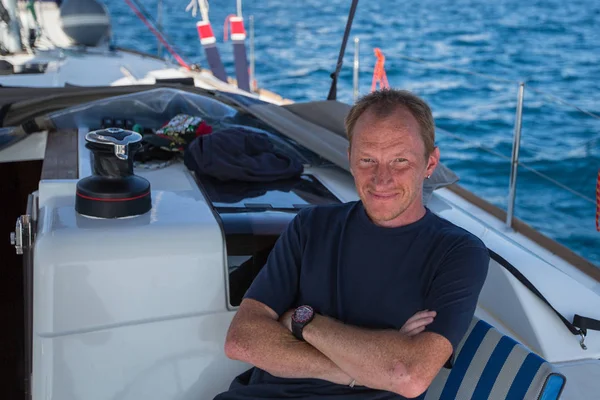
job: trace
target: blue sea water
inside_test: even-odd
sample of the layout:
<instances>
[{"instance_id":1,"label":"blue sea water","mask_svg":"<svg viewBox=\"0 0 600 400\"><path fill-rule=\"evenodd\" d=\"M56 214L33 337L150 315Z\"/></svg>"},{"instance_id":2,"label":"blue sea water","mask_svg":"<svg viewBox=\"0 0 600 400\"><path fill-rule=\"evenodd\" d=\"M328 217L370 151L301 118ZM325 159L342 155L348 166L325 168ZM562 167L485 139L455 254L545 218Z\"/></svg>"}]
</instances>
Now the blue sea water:
<instances>
[{"instance_id":1,"label":"blue sea water","mask_svg":"<svg viewBox=\"0 0 600 400\"><path fill-rule=\"evenodd\" d=\"M600 114L600 0L540 0L528 2L517 0L364 0L359 3L338 86L338 100L353 102L352 85L353 38L360 37L360 94L369 93L375 59L373 49L378 46L386 56L385 68L391 86L411 90L428 101L434 112L443 162L459 175L463 186L503 209L507 208L510 165L518 82L526 81L520 160L527 166L551 178L556 183L551 183L524 167L519 168L515 216L600 266L600 234L595 227L595 184L600 165L600 120L556 100L555 96L595 114ZM256 75L258 85L295 101L325 100L330 84L329 75L335 66L350 4L350 0L263 0L242 2L248 30L248 17L253 15L255 23ZM183 58L190 62L207 65L195 28L196 17L185 11L188 0L163 0L163 28ZM157 53L157 41L123 1L105 0L111 14L116 45ZM229 74L234 77L232 45L222 41L225 16L236 12L236 0L214 1L210 2L210 17L224 64ZM144 8L156 17L158 0L143 0ZM555 184L563 185L585 196L580 197ZM463 69L490 76L495 79L465 73ZM423 59L425 64L405 58Z\"/></svg>"}]
</instances>

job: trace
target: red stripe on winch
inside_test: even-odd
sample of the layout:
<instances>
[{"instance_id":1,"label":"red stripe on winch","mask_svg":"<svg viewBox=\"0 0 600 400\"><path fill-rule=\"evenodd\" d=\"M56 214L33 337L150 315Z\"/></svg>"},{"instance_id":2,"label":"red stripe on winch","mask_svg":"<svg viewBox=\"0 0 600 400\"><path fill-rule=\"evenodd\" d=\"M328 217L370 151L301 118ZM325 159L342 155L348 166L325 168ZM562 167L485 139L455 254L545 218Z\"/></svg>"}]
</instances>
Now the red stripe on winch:
<instances>
[{"instance_id":1,"label":"red stripe on winch","mask_svg":"<svg viewBox=\"0 0 600 400\"><path fill-rule=\"evenodd\" d=\"M150 194L150 192L148 192L144 194L138 196L126 198L112 199L97 198L88 196L82 194L77 192L76 195L82 198L89 200L99 201L112 202L116 202L129 201L139 199L144 197Z\"/></svg>"}]
</instances>

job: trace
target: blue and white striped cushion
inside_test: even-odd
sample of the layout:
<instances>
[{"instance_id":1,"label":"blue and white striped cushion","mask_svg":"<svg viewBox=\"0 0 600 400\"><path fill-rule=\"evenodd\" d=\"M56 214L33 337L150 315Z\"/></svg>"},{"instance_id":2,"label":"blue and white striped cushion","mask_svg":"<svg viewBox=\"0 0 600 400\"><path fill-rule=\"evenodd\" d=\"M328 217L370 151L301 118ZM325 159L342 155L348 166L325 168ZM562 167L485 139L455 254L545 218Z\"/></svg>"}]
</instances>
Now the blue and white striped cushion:
<instances>
[{"instance_id":1,"label":"blue and white striped cushion","mask_svg":"<svg viewBox=\"0 0 600 400\"><path fill-rule=\"evenodd\" d=\"M525 399L546 400L554 400L558 399L567 380L554 369L552 365L509 337L503 335L484 321L474 318L465 336L459 345L453 369L442 369L424 396L424 400L477 400L481 399L498 400L521 400Z\"/></svg>"}]
</instances>

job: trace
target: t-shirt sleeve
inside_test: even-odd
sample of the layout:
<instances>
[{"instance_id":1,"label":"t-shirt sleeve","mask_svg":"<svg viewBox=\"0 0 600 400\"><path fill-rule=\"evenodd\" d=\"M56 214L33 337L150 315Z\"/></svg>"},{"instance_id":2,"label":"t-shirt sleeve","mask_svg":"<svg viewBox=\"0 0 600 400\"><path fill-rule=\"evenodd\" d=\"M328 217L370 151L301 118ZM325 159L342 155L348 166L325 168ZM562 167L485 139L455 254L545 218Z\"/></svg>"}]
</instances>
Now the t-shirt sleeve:
<instances>
[{"instance_id":1,"label":"t-shirt sleeve","mask_svg":"<svg viewBox=\"0 0 600 400\"><path fill-rule=\"evenodd\" d=\"M489 263L489 254L485 245L473 244L469 243L456 248L447 253L442 261L434 278L430 289L425 301L425 308L437 312L436 316L431 324L426 327L426 331L438 333L448 339L452 345L454 353L472 321L479 295L487 275Z\"/></svg>"},{"instance_id":2,"label":"t-shirt sleeve","mask_svg":"<svg viewBox=\"0 0 600 400\"><path fill-rule=\"evenodd\" d=\"M302 252L304 245L302 227L303 216L307 210L302 210L288 225L275 244L268 258L266 263L250 286L244 297L256 300L263 303L271 308L279 315L291 308L297 295L298 290Z\"/></svg>"}]
</instances>

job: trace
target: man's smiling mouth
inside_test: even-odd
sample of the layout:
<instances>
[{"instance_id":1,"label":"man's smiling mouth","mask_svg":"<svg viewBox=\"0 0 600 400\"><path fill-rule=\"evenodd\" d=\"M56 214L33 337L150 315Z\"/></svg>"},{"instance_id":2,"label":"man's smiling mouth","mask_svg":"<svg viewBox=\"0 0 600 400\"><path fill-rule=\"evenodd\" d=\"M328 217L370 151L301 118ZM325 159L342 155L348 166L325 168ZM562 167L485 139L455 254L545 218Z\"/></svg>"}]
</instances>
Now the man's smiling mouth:
<instances>
[{"instance_id":1,"label":"man's smiling mouth","mask_svg":"<svg viewBox=\"0 0 600 400\"><path fill-rule=\"evenodd\" d=\"M397 192L379 192L369 191L368 193L373 197L377 199L390 199L395 197L399 195L398 194Z\"/></svg>"}]
</instances>

